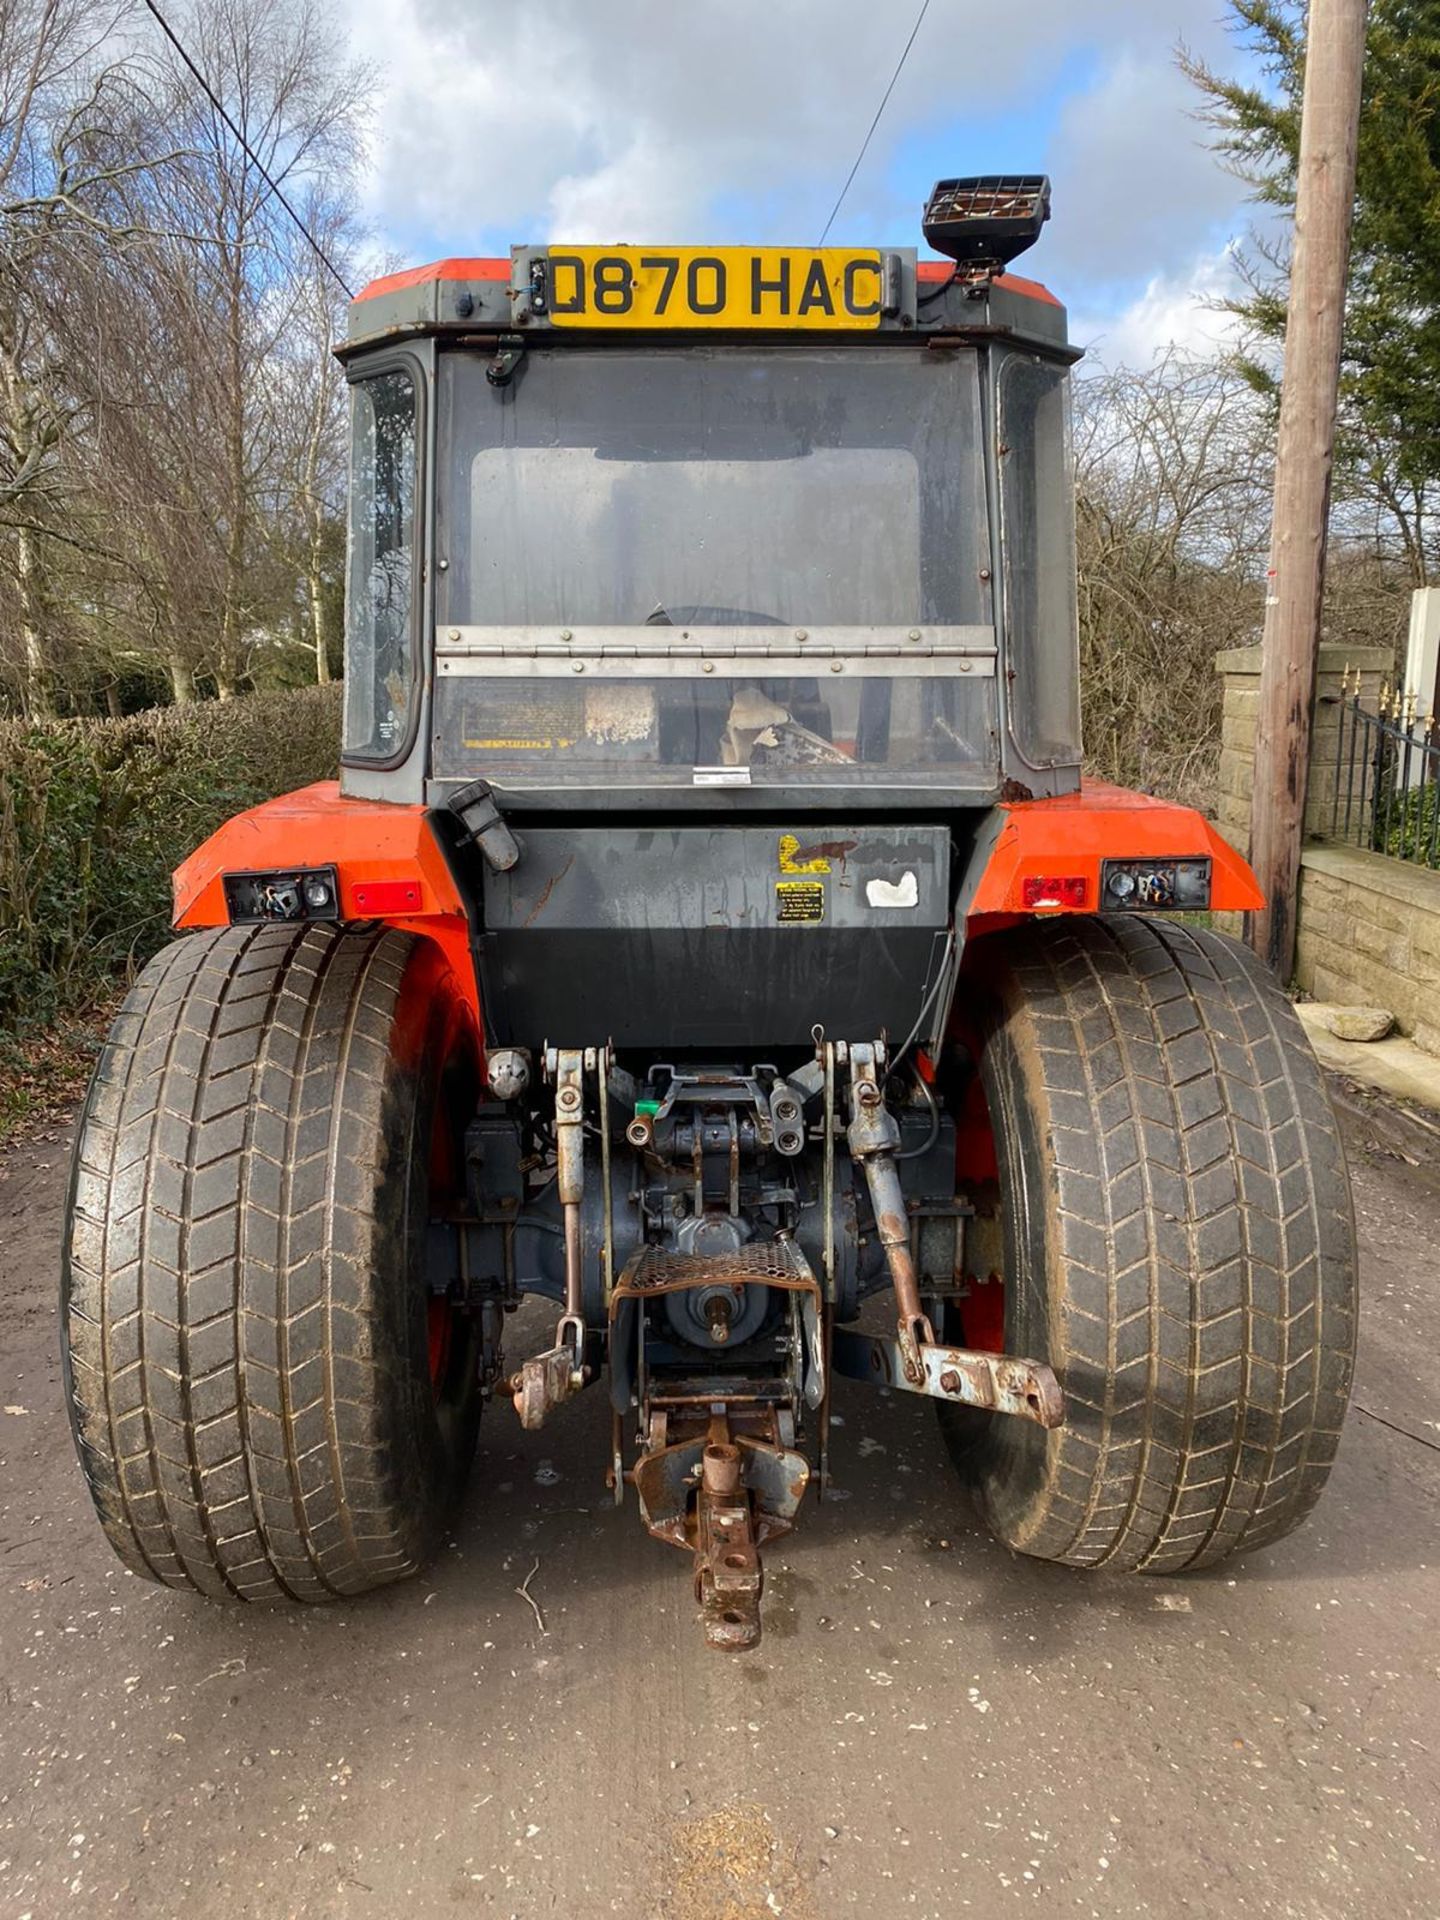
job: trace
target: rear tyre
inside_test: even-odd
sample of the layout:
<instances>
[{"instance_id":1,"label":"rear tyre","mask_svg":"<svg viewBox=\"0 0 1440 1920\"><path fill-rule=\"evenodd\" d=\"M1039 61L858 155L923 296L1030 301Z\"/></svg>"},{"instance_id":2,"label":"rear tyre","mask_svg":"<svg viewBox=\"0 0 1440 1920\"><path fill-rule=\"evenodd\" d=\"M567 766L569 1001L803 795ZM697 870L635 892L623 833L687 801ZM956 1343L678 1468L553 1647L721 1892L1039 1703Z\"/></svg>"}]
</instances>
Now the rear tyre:
<instances>
[{"instance_id":1,"label":"rear tyre","mask_svg":"<svg viewBox=\"0 0 1440 1920\"><path fill-rule=\"evenodd\" d=\"M1322 1076L1290 1004L1243 947L1170 921L1072 918L1001 934L985 946L980 1069L997 1151L1005 1249L1005 1348L1052 1364L1066 1396L1065 1424L1051 1433L1014 1419L990 1418L980 1436L941 1409L943 1428L991 1531L1012 1548L1052 1561L1169 1573L1204 1566L1288 1534L1314 1506L1331 1467L1348 1398L1356 1333L1356 1253L1346 1165Z\"/></svg>"},{"instance_id":2,"label":"rear tyre","mask_svg":"<svg viewBox=\"0 0 1440 1920\"><path fill-rule=\"evenodd\" d=\"M178 940L147 966L116 1019L92 1080L75 1152L62 1285L62 1355L77 1449L104 1530L129 1568L164 1584L221 1598L320 1601L377 1587L412 1573L432 1549L473 1455L479 1406L478 1332L458 1304L431 1305L431 1262L444 1257L444 1230L430 1226L458 1186L464 1118L475 1102L476 1063L453 978L431 945L394 932L266 927L203 932Z\"/></svg>"}]
</instances>

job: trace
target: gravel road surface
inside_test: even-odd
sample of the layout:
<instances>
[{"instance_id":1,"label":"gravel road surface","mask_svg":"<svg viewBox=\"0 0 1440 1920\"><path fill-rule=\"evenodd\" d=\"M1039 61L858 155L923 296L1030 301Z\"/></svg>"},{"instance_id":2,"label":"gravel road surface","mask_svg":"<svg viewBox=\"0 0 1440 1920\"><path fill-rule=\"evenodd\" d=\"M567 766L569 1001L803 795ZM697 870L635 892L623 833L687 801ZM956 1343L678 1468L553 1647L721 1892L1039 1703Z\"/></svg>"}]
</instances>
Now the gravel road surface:
<instances>
[{"instance_id":1,"label":"gravel road surface","mask_svg":"<svg viewBox=\"0 0 1440 1920\"><path fill-rule=\"evenodd\" d=\"M358 1604L306 1611L226 1610L151 1586L121 1571L92 1519L61 1408L54 1301L68 1138L35 1136L0 1158L0 1920L125 1913L157 1920L420 1920L458 1913L682 1920L1043 1914L1292 1916L1299 1920L1440 1915L1440 1185L1354 1117L1348 1124L1362 1239L1365 1313L1356 1406L1327 1500L1300 1535L1241 1563L1184 1581L1085 1575L1015 1558L984 1537L954 1486L928 1409L840 1382L835 1450L839 1492L770 1556L762 1647L728 1658L702 1646L682 1557L642 1534L633 1503L616 1513L602 1485L607 1409L592 1395L528 1436L504 1409L487 1413L476 1474L451 1544L425 1576Z\"/></svg>"}]
</instances>

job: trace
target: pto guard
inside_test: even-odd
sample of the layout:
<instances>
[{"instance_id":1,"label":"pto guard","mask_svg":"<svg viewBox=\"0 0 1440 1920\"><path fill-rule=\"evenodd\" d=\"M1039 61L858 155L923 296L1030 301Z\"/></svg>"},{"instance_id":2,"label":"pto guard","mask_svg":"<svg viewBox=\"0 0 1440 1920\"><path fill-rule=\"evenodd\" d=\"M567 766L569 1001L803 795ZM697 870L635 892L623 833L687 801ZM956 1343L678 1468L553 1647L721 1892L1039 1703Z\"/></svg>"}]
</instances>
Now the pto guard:
<instances>
[{"instance_id":1,"label":"pto guard","mask_svg":"<svg viewBox=\"0 0 1440 1920\"><path fill-rule=\"evenodd\" d=\"M480 1010L467 912L425 807L347 798L334 781L317 783L232 817L178 867L173 877L174 924L179 929L226 925L231 921L223 887L226 873L327 866L337 870L341 919L346 922L379 921L432 941L442 952L480 1031Z\"/></svg>"},{"instance_id":2,"label":"pto guard","mask_svg":"<svg viewBox=\"0 0 1440 1920\"><path fill-rule=\"evenodd\" d=\"M959 909L972 936L986 933L1021 920L1065 912L1094 913L1101 904L1101 864L1107 860L1208 858L1212 863L1210 911L1251 912L1264 906L1263 895L1247 863L1197 811L1101 782L1085 781L1078 793L1048 799L1003 801L977 835L969 869L960 891ZM1039 907L1025 904L1026 879L1057 875L1086 881L1083 904Z\"/></svg>"}]
</instances>

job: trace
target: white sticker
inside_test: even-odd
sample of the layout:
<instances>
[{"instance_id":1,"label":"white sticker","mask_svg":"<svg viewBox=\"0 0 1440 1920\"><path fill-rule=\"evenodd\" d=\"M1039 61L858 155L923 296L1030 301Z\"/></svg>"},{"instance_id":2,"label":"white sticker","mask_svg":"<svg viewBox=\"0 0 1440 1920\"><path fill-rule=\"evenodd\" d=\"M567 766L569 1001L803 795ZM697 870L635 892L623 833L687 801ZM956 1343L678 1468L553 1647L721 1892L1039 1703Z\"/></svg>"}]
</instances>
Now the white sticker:
<instances>
[{"instance_id":1,"label":"white sticker","mask_svg":"<svg viewBox=\"0 0 1440 1920\"><path fill-rule=\"evenodd\" d=\"M918 903L918 884L916 872L908 869L898 883L878 878L871 879L866 882L866 898L869 906L879 908L915 908Z\"/></svg>"}]
</instances>

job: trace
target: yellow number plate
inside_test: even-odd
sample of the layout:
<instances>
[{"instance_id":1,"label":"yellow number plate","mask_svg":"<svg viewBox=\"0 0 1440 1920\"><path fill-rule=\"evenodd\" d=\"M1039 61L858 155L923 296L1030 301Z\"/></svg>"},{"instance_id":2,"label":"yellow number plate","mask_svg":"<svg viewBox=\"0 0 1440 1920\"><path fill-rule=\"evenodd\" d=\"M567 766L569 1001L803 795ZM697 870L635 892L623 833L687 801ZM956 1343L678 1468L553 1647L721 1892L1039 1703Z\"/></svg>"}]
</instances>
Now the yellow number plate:
<instances>
[{"instance_id":1,"label":"yellow number plate","mask_svg":"<svg viewBox=\"0 0 1440 1920\"><path fill-rule=\"evenodd\" d=\"M880 324L883 274L879 252L842 249L746 248L550 248L548 255L548 312L556 326L632 328L732 328L877 329Z\"/></svg>"}]
</instances>

